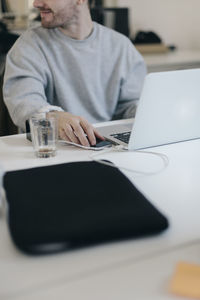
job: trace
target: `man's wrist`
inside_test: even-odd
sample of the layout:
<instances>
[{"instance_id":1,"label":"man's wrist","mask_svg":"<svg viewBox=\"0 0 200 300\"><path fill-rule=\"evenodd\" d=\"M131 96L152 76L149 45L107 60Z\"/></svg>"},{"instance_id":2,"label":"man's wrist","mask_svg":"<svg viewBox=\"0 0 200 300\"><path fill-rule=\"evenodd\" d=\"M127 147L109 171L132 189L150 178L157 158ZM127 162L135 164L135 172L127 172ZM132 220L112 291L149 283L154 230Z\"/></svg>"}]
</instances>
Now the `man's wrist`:
<instances>
[{"instance_id":1,"label":"man's wrist","mask_svg":"<svg viewBox=\"0 0 200 300\"><path fill-rule=\"evenodd\" d=\"M48 105L48 106L43 107L37 112L39 113L43 113L58 112L63 112L63 109L61 107L57 106Z\"/></svg>"}]
</instances>

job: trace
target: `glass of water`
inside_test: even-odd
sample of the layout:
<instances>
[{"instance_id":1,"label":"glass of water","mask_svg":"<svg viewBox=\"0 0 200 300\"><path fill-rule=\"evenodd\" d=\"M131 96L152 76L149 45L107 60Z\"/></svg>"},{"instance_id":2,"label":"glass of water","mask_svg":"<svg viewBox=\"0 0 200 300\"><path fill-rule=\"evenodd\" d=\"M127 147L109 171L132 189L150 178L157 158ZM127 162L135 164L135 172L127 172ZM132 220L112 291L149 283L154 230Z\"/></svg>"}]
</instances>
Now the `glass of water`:
<instances>
[{"instance_id":1,"label":"glass of water","mask_svg":"<svg viewBox=\"0 0 200 300\"><path fill-rule=\"evenodd\" d=\"M57 151L56 145L57 141L57 121L55 117L53 116L48 116L47 118L46 114L37 114L33 116L29 119L30 124L31 134L33 146L35 153L36 157L42 158L46 158L51 157L56 155Z\"/></svg>"}]
</instances>

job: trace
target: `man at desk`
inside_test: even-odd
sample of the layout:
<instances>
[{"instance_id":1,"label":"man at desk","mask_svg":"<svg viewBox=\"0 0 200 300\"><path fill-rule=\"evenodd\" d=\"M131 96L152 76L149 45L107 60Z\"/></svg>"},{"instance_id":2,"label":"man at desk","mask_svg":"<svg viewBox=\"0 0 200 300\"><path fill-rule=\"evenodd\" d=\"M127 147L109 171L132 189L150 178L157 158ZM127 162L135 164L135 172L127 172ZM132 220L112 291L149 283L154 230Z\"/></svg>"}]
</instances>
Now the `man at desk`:
<instances>
[{"instance_id":1,"label":"man at desk","mask_svg":"<svg viewBox=\"0 0 200 300\"><path fill-rule=\"evenodd\" d=\"M24 128L26 120L36 112L56 112L58 118L59 134L61 138L87 146L96 144L96 137L102 138L96 129L90 124L109 120L133 117L146 73L146 69L143 59L134 47L128 38L114 31L92 21L89 8L92 1L88 0L34 0L34 7L39 9L41 18L42 26L27 30L18 40L7 56L4 84L4 99L14 123L19 127Z\"/></svg>"}]
</instances>

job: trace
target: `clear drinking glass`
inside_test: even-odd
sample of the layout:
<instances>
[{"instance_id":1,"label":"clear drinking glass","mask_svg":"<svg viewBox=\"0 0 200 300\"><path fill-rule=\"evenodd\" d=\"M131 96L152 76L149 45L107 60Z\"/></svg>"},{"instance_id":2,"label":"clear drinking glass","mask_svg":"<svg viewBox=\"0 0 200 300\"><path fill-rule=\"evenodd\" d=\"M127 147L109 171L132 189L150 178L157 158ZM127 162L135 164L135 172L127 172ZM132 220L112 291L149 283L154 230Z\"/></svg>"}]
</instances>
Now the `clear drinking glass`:
<instances>
[{"instance_id":1,"label":"clear drinking glass","mask_svg":"<svg viewBox=\"0 0 200 300\"><path fill-rule=\"evenodd\" d=\"M37 114L33 116L29 119L30 125L32 141L36 157L45 158L51 157L56 155L57 151L56 147L57 139L57 121L55 117L53 116L48 116L47 118L46 114Z\"/></svg>"}]
</instances>

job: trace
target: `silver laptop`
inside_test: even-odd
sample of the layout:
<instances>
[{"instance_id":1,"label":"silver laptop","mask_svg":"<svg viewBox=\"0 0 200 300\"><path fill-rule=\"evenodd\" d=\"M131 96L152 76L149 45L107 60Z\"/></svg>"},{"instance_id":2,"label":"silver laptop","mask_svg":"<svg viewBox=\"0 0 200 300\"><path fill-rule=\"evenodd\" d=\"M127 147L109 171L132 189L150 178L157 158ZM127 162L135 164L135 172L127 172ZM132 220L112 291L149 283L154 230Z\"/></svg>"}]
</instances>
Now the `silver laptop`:
<instances>
[{"instance_id":1,"label":"silver laptop","mask_svg":"<svg viewBox=\"0 0 200 300\"><path fill-rule=\"evenodd\" d=\"M117 144L121 144L125 146L130 150L135 150L158 146L177 142L200 138L200 69L192 69L188 70L172 71L167 72L151 73L146 76L137 111L134 122L125 122L125 124L116 126L107 126L98 128L99 132L107 139L112 141Z\"/></svg>"}]
</instances>

